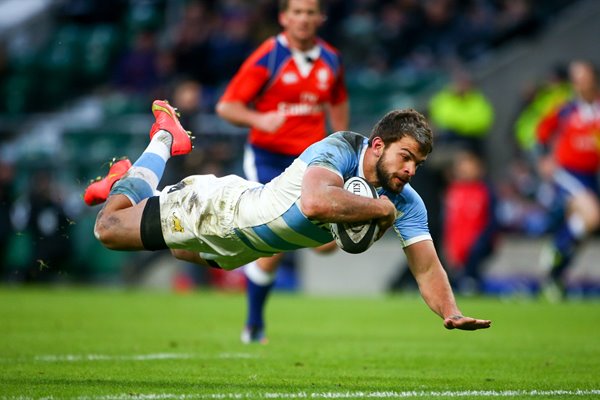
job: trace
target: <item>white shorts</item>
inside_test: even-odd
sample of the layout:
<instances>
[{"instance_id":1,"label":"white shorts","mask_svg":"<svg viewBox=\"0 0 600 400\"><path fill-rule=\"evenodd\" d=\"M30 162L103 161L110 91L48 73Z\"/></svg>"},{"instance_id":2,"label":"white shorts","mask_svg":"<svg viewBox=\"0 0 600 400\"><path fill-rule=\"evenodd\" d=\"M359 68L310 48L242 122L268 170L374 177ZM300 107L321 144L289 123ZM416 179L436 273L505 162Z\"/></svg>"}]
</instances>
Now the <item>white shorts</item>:
<instances>
[{"instance_id":1,"label":"white shorts","mask_svg":"<svg viewBox=\"0 0 600 400\"><path fill-rule=\"evenodd\" d=\"M235 223L237 204L242 193L252 187L260 185L233 175L218 178L213 175L194 175L186 178L177 184L165 187L160 194L160 204L161 226L164 239L169 248L190 250L199 252L202 258L216 262L223 269L234 269L265 255L254 250L244 244L235 233Z\"/></svg>"}]
</instances>

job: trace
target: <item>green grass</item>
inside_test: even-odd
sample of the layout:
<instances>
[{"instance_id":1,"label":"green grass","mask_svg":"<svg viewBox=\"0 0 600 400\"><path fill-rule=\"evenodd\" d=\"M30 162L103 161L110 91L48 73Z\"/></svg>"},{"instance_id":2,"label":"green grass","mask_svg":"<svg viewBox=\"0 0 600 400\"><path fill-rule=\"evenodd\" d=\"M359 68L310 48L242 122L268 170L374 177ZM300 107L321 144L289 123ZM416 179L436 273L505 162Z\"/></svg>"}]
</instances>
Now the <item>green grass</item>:
<instances>
[{"instance_id":1,"label":"green grass","mask_svg":"<svg viewBox=\"0 0 600 400\"><path fill-rule=\"evenodd\" d=\"M310 398L486 398L493 397L549 399L566 398L600 398L600 305L597 301L564 303L556 305L526 300L503 301L490 298L458 300L465 314L494 320L492 329L476 332L446 331L438 317L431 313L419 298L408 296L373 298L334 298L275 294L268 308L270 344L246 346L239 343L239 333L244 315L245 302L242 295L205 292L182 294L119 289L77 288L0 288L0 399L35 398L125 399Z\"/></svg>"}]
</instances>

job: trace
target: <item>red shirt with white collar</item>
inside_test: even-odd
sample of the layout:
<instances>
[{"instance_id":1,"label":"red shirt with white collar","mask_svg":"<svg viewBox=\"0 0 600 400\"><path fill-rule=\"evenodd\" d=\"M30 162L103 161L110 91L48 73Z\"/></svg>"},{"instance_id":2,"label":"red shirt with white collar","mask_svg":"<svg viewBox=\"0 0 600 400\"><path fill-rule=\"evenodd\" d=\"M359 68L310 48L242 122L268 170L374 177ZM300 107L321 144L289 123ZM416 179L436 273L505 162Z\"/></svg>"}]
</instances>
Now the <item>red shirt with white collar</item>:
<instances>
[{"instance_id":1,"label":"red shirt with white collar","mask_svg":"<svg viewBox=\"0 0 600 400\"><path fill-rule=\"evenodd\" d=\"M290 48L284 33L266 40L244 63L228 85L220 101L238 101L251 105L259 112L264 112L278 110L286 115L286 120L276 132L270 133L251 128L248 141L253 145L272 152L297 156L311 144L326 136L325 104L329 103L335 105L346 101L348 96L344 81L343 65L338 51L321 39L317 40L315 47L304 53Z\"/></svg>"},{"instance_id":2,"label":"red shirt with white collar","mask_svg":"<svg viewBox=\"0 0 600 400\"><path fill-rule=\"evenodd\" d=\"M571 101L543 118L538 127L538 139L541 144L551 146L556 162L563 167L577 172L588 173L593 173L600 170L600 98L592 103L585 103L581 101Z\"/></svg>"}]
</instances>

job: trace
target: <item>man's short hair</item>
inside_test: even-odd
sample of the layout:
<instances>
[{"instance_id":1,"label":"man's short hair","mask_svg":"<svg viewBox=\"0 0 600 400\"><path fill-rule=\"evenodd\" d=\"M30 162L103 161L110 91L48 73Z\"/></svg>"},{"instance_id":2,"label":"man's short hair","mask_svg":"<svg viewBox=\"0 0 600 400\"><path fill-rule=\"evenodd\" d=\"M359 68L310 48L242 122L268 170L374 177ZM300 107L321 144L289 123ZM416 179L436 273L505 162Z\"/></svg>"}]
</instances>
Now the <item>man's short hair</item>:
<instances>
[{"instance_id":1,"label":"man's short hair","mask_svg":"<svg viewBox=\"0 0 600 400\"><path fill-rule=\"evenodd\" d=\"M288 9L290 0L279 0L279 11L282 12L286 11ZM323 12L324 11L323 8L324 7L323 0L317 0L317 4L319 9L319 11Z\"/></svg>"},{"instance_id":2,"label":"man's short hair","mask_svg":"<svg viewBox=\"0 0 600 400\"><path fill-rule=\"evenodd\" d=\"M409 136L415 139L419 145L420 151L425 155L430 153L433 148L433 133L425 117L420 113L413 109L407 109L403 110L394 110L389 112L377 122L372 131L369 140L369 144L371 144L372 139L376 137L380 137L386 145L390 144L399 140L403 137Z\"/></svg>"}]
</instances>

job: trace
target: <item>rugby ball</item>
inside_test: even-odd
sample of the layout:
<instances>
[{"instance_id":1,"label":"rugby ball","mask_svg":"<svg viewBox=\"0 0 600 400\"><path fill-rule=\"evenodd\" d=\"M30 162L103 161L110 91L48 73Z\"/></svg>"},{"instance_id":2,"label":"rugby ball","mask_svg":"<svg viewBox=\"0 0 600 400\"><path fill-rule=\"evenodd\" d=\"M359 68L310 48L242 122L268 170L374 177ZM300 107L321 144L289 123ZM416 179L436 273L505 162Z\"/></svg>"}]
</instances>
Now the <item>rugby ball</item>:
<instances>
[{"instance_id":1,"label":"rugby ball","mask_svg":"<svg viewBox=\"0 0 600 400\"><path fill-rule=\"evenodd\" d=\"M364 252L375 242L379 229L374 220L366 223L331 223L330 229L337 245L343 250L349 253L356 254ZM378 194L374 187L363 178L359 177L352 177L344 183L344 189L356 195L373 198L379 198Z\"/></svg>"}]
</instances>

